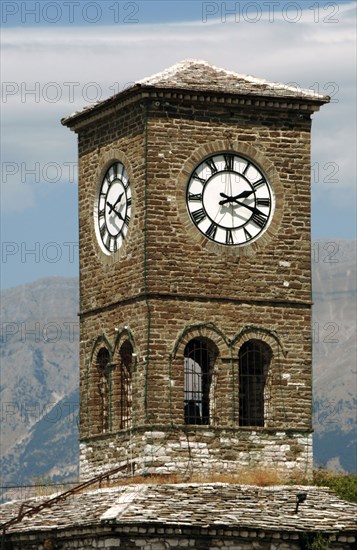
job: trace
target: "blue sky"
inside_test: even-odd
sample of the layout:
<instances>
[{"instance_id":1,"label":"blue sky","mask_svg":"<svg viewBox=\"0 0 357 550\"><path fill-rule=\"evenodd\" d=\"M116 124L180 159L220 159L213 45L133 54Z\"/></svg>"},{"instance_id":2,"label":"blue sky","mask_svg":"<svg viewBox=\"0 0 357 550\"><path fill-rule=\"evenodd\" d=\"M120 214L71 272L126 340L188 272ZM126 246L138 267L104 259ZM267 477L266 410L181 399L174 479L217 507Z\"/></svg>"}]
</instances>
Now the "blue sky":
<instances>
[{"instance_id":1,"label":"blue sky","mask_svg":"<svg viewBox=\"0 0 357 550\"><path fill-rule=\"evenodd\" d=\"M1 285L6 288L29 282L46 275L78 276L77 247L77 209L76 136L60 124L61 118L98 99L104 99L136 80L157 72L185 58L203 59L219 67L234 71L315 90L332 96L333 101L314 116L312 135L312 216L313 238L340 239L355 238L356 224L355 133L355 37L356 2L277 1L218 2L174 1L78 1L18 2L2 0L2 45L1 155L2 161L1 198Z\"/></svg>"}]
</instances>

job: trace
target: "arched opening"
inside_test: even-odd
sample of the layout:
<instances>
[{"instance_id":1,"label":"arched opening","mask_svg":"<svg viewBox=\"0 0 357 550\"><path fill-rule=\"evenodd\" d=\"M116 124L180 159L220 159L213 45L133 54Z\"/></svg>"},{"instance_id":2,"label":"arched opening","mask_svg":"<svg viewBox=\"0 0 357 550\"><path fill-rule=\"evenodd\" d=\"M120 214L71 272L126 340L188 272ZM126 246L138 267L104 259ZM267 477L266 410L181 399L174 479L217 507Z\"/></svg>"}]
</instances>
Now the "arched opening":
<instances>
[{"instance_id":1,"label":"arched opening","mask_svg":"<svg viewBox=\"0 0 357 550\"><path fill-rule=\"evenodd\" d=\"M260 340L249 340L243 344L239 351L238 361L239 365L239 426L252 426L261 427L265 425L266 395L266 386L272 355L271 348L264 342Z\"/></svg>"},{"instance_id":2,"label":"arched opening","mask_svg":"<svg viewBox=\"0 0 357 550\"><path fill-rule=\"evenodd\" d=\"M99 372L98 390L99 398L99 432L104 433L110 429L110 356L109 351L103 347L98 352L96 359L96 365Z\"/></svg>"},{"instance_id":3,"label":"arched opening","mask_svg":"<svg viewBox=\"0 0 357 550\"><path fill-rule=\"evenodd\" d=\"M194 338L186 345L184 353L184 413L185 423L197 425L206 424L210 424L210 399L212 375L213 367L216 355L214 344L207 339L199 338Z\"/></svg>"},{"instance_id":4,"label":"arched opening","mask_svg":"<svg viewBox=\"0 0 357 550\"><path fill-rule=\"evenodd\" d=\"M128 340L124 341L119 350L120 363L119 364L120 392L119 396L120 404L119 412L120 416L120 424L119 422L120 429L124 429L130 427L132 423L132 374L133 352L132 344Z\"/></svg>"}]
</instances>

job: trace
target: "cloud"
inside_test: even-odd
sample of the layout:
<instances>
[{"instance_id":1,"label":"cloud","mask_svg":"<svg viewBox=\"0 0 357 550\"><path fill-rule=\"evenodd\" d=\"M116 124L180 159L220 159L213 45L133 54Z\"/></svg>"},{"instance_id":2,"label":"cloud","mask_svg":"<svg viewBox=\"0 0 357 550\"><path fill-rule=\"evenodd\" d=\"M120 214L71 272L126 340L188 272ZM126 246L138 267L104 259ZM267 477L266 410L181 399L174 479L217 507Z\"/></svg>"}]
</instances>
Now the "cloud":
<instances>
[{"instance_id":1,"label":"cloud","mask_svg":"<svg viewBox=\"0 0 357 550\"><path fill-rule=\"evenodd\" d=\"M209 26L197 20L194 24L146 25L122 26L119 32L117 27L75 28L71 27L51 29L46 28L4 29L2 39L4 55L3 68L5 79L10 81L41 82L106 82L135 80L161 69L185 57L202 58L238 72L255 73L259 76L270 78L271 73L282 79L295 77L300 80L314 71L320 73L326 69L331 75L336 67L341 69L341 59L350 59L353 52L350 42L351 26L350 11L346 11L337 25L318 24L310 23L289 24L281 20L270 23L266 19L257 23L212 21Z\"/></svg>"},{"instance_id":2,"label":"cloud","mask_svg":"<svg viewBox=\"0 0 357 550\"><path fill-rule=\"evenodd\" d=\"M128 84L157 72L185 58L198 58L227 69L285 83L295 82L298 86L312 88L321 93L333 93L335 102L323 108L313 119L313 163L319 163L322 167L329 162L338 162L340 183L329 189L329 201L343 201L346 208L350 206L354 184L354 129L353 125L355 57L353 45L355 5L351 3L338 6L338 12L334 15L331 10L302 10L299 22L289 22L283 12L275 11L273 23L265 12L257 23L245 21L242 13L239 22L231 15L224 24L221 16L211 17L204 24L202 20L165 24L141 24L113 26L5 28L2 32L3 57L2 62L3 90L3 157L5 161L40 162L42 166L51 161L61 163L76 160L75 137L60 126L59 119L99 99L103 99L125 88ZM14 194L20 193L21 182L14 187L4 186L5 208L15 208ZM27 190L22 201L23 207L34 208L34 196ZM313 186L313 194L322 192ZM339 20L327 23L327 18Z\"/></svg>"}]
</instances>

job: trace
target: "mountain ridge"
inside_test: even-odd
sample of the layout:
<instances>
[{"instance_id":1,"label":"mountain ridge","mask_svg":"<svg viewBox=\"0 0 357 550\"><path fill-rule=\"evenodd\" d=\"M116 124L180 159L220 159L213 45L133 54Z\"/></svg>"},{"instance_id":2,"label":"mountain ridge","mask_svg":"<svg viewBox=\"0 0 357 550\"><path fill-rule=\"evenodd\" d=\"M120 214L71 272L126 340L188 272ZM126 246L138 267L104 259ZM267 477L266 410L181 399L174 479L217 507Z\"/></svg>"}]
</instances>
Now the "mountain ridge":
<instances>
[{"instance_id":1,"label":"mountain ridge","mask_svg":"<svg viewBox=\"0 0 357 550\"><path fill-rule=\"evenodd\" d=\"M78 278L44 277L28 284L2 291L0 354L1 362L0 394L1 400L1 485L28 484L42 476L60 481L77 478L78 472L78 436L79 324L77 312L79 308ZM313 277L313 324L312 329L314 392L314 452L316 464L322 464L331 468L354 471L356 467L355 421L356 349L356 241L333 241L335 254L331 257L329 241L318 240L313 243L312 265Z\"/></svg>"}]
</instances>

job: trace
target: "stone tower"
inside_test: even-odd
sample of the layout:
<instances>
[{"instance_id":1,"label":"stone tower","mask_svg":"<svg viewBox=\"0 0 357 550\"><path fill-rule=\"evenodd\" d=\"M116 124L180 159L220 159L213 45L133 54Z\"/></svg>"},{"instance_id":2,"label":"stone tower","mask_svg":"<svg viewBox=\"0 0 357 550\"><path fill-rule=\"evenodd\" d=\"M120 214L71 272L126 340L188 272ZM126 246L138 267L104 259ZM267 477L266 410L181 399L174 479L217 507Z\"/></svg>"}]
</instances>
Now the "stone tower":
<instances>
[{"instance_id":1,"label":"stone tower","mask_svg":"<svg viewBox=\"0 0 357 550\"><path fill-rule=\"evenodd\" d=\"M220 69L201 61L184 61L158 74L140 81L122 92L61 121L78 134L79 154L80 300L81 342L80 388L81 477L86 478L121 465L124 472L148 473L237 471L241 467L257 464L291 470L297 468L309 474L312 466L310 203L310 137L311 115L330 98Z\"/></svg>"}]
</instances>

